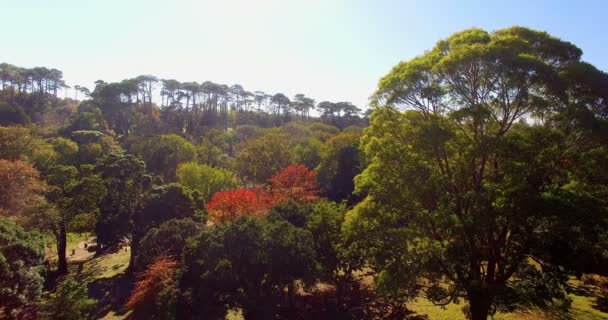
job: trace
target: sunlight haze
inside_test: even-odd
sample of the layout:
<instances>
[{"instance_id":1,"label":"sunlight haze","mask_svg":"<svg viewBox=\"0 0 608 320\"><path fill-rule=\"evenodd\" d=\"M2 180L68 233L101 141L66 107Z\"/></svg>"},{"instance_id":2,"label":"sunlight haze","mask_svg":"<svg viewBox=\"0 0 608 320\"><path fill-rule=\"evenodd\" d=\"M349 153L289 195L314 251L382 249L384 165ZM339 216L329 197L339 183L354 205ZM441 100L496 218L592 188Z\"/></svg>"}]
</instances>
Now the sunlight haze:
<instances>
[{"instance_id":1,"label":"sunlight haze","mask_svg":"<svg viewBox=\"0 0 608 320\"><path fill-rule=\"evenodd\" d=\"M560 5L561 1L526 1L483 3L471 0L446 3L442 1L254 1L238 0L216 1L148 1L2 0L3 23L14 27L5 28L3 44L9 47L0 50L0 60L27 67L46 66L62 70L68 85L82 85L92 89L95 80L117 81L142 74L151 74L161 78L202 82L207 80L230 85L239 83L250 91L282 92L291 97L297 93L303 93L319 101L349 101L364 108L377 85L377 80L398 61L414 57L454 31L474 26L492 30L513 25L524 25L545 31L579 45L585 52L583 58L604 70L608 67L608 48L589 36L593 30L608 30L608 24L603 17L607 6L601 1L583 1L571 6Z\"/></svg>"}]
</instances>

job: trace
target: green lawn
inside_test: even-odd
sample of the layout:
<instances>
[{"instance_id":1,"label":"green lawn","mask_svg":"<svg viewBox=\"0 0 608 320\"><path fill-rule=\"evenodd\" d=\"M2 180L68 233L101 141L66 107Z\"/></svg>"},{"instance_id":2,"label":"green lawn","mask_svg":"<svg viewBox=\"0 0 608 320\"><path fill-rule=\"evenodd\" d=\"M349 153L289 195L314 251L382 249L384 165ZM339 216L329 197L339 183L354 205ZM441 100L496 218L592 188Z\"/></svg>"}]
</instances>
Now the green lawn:
<instances>
[{"instance_id":1,"label":"green lawn","mask_svg":"<svg viewBox=\"0 0 608 320\"><path fill-rule=\"evenodd\" d=\"M106 254L92 258L84 263L84 272L93 276L93 279L110 278L124 272L128 266L130 257L130 251L121 250L116 253Z\"/></svg>"},{"instance_id":2,"label":"green lawn","mask_svg":"<svg viewBox=\"0 0 608 320\"><path fill-rule=\"evenodd\" d=\"M608 319L608 314L600 311L592 307L595 301L595 297L588 297L575 295L571 294L572 304L571 309L567 314L556 310L529 310L515 313L497 314L492 318L495 320L603 320ZM451 304L445 307L435 306L431 302L424 299L417 299L419 300L408 303L408 308L421 314L427 314L431 320L450 320L465 319L462 312L463 305Z\"/></svg>"}]
</instances>

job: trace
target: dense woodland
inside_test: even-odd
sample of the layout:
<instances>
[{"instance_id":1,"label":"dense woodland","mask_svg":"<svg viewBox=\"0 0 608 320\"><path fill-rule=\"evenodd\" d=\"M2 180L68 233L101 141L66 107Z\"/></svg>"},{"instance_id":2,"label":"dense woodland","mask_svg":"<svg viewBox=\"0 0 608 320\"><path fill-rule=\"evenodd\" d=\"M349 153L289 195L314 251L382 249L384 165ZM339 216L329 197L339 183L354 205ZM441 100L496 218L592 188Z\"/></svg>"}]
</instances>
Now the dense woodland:
<instances>
[{"instance_id":1,"label":"dense woodland","mask_svg":"<svg viewBox=\"0 0 608 320\"><path fill-rule=\"evenodd\" d=\"M93 88L67 84L60 70L0 65L0 319L433 319L435 315L415 307L417 301L458 310L453 317L476 320L490 318L567 319L575 313L583 289L593 288L597 320L608 311L608 150L608 74L581 60L582 49L551 35L519 26L490 32L472 28L451 35L420 56L399 63L381 80L370 101L373 108L365 111L348 102L318 102L305 95L270 94L211 82L183 82L144 75L114 83L98 80Z\"/></svg>"}]
</instances>

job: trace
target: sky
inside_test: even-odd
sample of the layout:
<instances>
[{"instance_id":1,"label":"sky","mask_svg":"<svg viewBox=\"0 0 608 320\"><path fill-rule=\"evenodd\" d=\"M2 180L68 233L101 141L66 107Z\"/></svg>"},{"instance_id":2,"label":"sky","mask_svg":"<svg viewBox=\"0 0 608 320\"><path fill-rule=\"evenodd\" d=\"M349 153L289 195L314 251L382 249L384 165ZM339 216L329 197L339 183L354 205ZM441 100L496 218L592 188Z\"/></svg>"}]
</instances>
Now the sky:
<instances>
[{"instance_id":1,"label":"sky","mask_svg":"<svg viewBox=\"0 0 608 320\"><path fill-rule=\"evenodd\" d=\"M23 67L42 66L62 70L68 85L83 85L92 89L95 80L117 81L143 74L182 81L211 81L228 85L239 84L249 91L260 90L269 93L281 92L291 97L300 92L319 101L348 101L365 108L380 78L400 61L410 59L432 48L437 41L463 29L477 26L490 31L515 25L521 25L548 32L552 35L574 43L584 51L583 59L604 71L608 70L608 1L517 0L513 1L367 0L214 0L0 0L0 22L3 26L0 41L0 61Z\"/></svg>"}]
</instances>

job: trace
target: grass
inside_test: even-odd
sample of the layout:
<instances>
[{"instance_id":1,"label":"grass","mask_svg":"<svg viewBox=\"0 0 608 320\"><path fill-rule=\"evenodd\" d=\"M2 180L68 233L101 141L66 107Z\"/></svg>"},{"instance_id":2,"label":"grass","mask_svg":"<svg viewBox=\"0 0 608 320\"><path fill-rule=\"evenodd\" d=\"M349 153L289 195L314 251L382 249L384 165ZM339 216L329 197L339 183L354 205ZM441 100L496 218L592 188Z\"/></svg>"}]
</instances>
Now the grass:
<instances>
[{"instance_id":1,"label":"grass","mask_svg":"<svg viewBox=\"0 0 608 320\"><path fill-rule=\"evenodd\" d=\"M121 310L124 303L123 299L128 296L130 291L129 287L130 279L124 274L129 264L130 256L130 250L126 251L123 249L115 253L109 253L97 256L93 256L81 262L74 262L70 264L70 272L78 277L82 281L89 283L89 294L94 298L98 300L98 306L97 319L114 320L121 320L128 319L129 313L122 314Z\"/></svg>"},{"instance_id":2,"label":"grass","mask_svg":"<svg viewBox=\"0 0 608 320\"><path fill-rule=\"evenodd\" d=\"M495 320L603 320L608 319L608 314L593 308L595 301L595 297L588 297L571 294L572 303L570 311L565 313L560 310L544 310L532 309L524 311L512 313L498 313L492 318ZM446 320L465 319L462 310L463 304L451 304L444 307L433 305L430 301L420 298L408 304L408 308L420 314L426 314L432 320Z\"/></svg>"},{"instance_id":3,"label":"grass","mask_svg":"<svg viewBox=\"0 0 608 320\"><path fill-rule=\"evenodd\" d=\"M91 233L87 232L82 233L68 233L67 236L66 250L68 257L73 249L77 248L80 242L87 240L91 237ZM46 241L47 245L46 252L47 257L54 263L57 259L57 253L56 240L54 236L47 236Z\"/></svg>"},{"instance_id":4,"label":"grass","mask_svg":"<svg viewBox=\"0 0 608 320\"><path fill-rule=\"evenodd\" d=\"M94 279L111 278L124 272L129 265L130 251L121 250L115 253L106 254L92 258L84 263L84 272L92 275Z\"/></svg>"},{"instance_id":5,"label":"grass","mask_svg":"<svg viewBox=\"0 0 608 320\"><path fill-rule=\"evenodd\" d=\"M241 310L229 310L228 314L226 315L225 320L242 320L244 319Z\"/></svg>"},{"instance_id":6,"label":"grass","mask_svg":"<svg viewBox=\"0 0 608 320\"><path fill-rule=\"evenodd\" d=\"M130 312L129 312L125 314L118 314L114 311L110 311L102 318L99 319L102 320L122 320L127 319L130 314Z\"/></svg>"}]
</instances>

